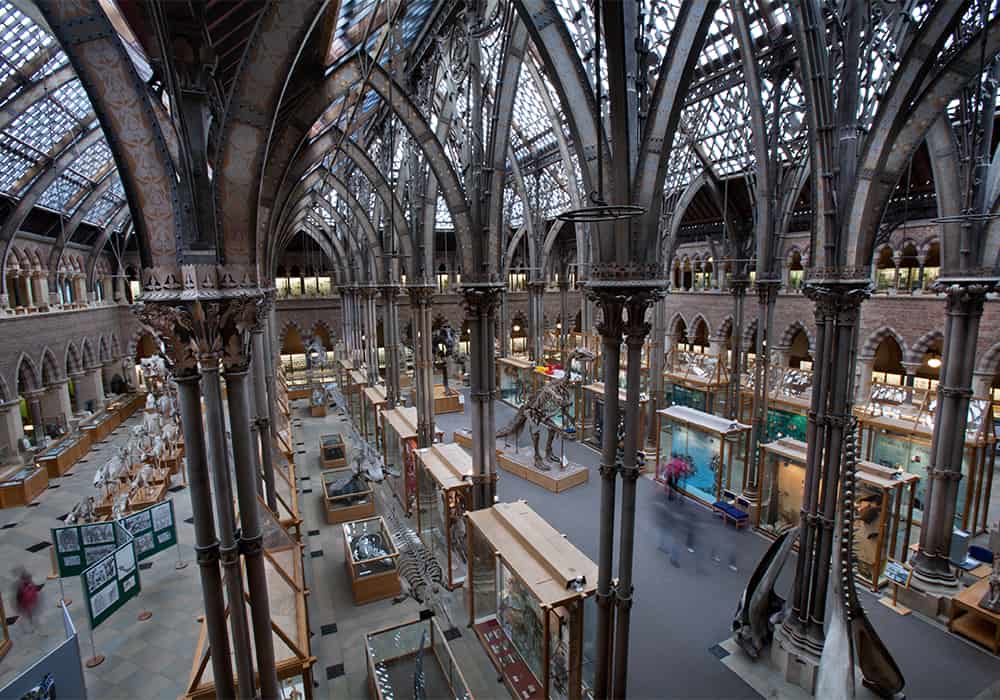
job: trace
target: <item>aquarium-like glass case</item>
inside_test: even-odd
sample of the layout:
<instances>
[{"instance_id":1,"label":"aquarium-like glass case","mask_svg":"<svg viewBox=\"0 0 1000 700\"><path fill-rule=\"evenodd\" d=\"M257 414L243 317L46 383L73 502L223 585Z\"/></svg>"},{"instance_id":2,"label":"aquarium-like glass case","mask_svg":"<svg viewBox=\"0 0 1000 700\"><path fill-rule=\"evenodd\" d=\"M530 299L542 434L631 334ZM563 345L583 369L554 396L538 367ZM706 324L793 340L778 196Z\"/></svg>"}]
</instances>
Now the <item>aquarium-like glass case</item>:
<instances>
[{"instance_id":1,"label":"aquarium-like glass case","mask_svg":"<svg viewBox=\"0 0 1000 700\"><path fill-rule=\"evenodd\" d=\"M417 523L419 536L435 557L445 574L445 584L450 590L461 586L466 578L468 549L464 515L471 503L471 495L473 467L471 455L456 443L449 443L416 450L417 466Z\"/></svg>"},{"instance_id":2,"label":"aquarium-like glass case","mask_svg":"<svg viewBox=\"0 0 1000 700\"><path fill-rule=\"evenodd\" d=\"M470 623L512 695L519 698L549 698L561 700L576 700L593 697L593 663L595 610L593 604L597 573L596 566L523 502L496 505L489 509L471 512L466 516L469 521L470 574L467 600ZM529 546L530 542L546 543L537 547Z\"/></svg>"},{"instance_id":3,"label":"aquarium-like glass case","mask_svg":"<svg viewBox=\"0 0 1000 700\"><path fill-rule=\"evenodd\" d=\"M578 428L581 441L595 449L601 450L603 435L604 409L605 392L603 383L596 382L582 387L582 409L579 417ZM646 435L648 396L644 393L640 393L639 436ZM624 421L627 398L624 383L619 390L620 421ZM646 440L641 439L638 442L640 449Z\"/></svg>"},{"instance_id":4,"label":"aquarium-like glass case","mask_svg":"<svg viewBox=\"0 0 1000 700\"><path fill-rule=\"evenodd\" d=\"M396 560L398 553L383 519L379 517L374 517L343 524L345 558L355 603L359 605L400 595L401 587Z\"/></svg>"},{"instance_id":5,"label":"aquarium-like glass case","mask_svg":"<svg viewBox=\"0 0 1000 700\"><path fill-rule=\"evenodd\" d=\"M321 475L325 515L327 524L342 523L374 515L375 511L375 504L372 488L363 474L350 467L324 471Z\"/></svg>"},{"instance_id":6,"label":"aquarium-like glass case","mask_svg":"<svg viewBox=\"0 0 1000 700\"><path fill-rule=\"evenodd\" d=\"M915 496L915 520L921 523L926 501L928 484L927 471L930 466L936 396L933 392L916 387L873 383L869 398L865 405L855 409L861 435L862 454L865 459L897 471L901 469L919 478ZM955 513L955 527L970 531L973 535L987 531L989 524L989 501L995 466L996 435L993 429L993 409L989 399L972 398L969 405L962 467Z\"/></svg>"},{"instance_id":7,"label":"aquarium-like glass case","mask_svg":"<svg viewBox=\"0 0 1000 700\"><path fill-rule=\"evenodd\" d=\"M500 399L515 408L520 407L533 394L538 380L534 371L534 366L532 362L511 357L501 357L496 360L497 383Z\"/></svg>"},{"instance_id":8,"label":"aquarium-like glass case","mask_svg":"<svg viewBox=\"0 0 1000 700\"><path fill-rule=\"evenodd\" d=\"M721 498L723 491L742 492L744 487L745 459L750 426L684 406L673 406L656 411L659 422L655 479L707 504L713 504Z\"/></svg>"},{"instance_id":9,"label":"aquarium-like glass case","mask_svg":"<svg viewBox=\"0 0 1000 700\"><path fill-rule=\"evenodd\" d=\"M444 634L434 616L366 633L365 641L369 686L373 696L379 700L400 700L417 697L438 699L469 700L473 698Z\"/></svg>"}]
</instances>

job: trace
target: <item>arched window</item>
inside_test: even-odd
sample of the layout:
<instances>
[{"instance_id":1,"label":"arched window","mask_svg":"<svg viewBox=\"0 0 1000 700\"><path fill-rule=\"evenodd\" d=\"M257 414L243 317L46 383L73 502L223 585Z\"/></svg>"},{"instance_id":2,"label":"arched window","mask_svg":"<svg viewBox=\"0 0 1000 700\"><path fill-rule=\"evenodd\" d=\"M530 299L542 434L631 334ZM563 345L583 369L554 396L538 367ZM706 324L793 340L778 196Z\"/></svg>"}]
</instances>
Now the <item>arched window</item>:
<instances>
[{"instance_id":1,"label":"arched window","mask_svg":"<svg viewBox=\"0 0 1000 700\"><path fill-rule=\"evenodd\" d=\"M905 377L905 370L902 364L903 352L895 338L888 336L881 341L876 349L871 381L895 385L901 385Z\"/></svg>"}]
</instances>

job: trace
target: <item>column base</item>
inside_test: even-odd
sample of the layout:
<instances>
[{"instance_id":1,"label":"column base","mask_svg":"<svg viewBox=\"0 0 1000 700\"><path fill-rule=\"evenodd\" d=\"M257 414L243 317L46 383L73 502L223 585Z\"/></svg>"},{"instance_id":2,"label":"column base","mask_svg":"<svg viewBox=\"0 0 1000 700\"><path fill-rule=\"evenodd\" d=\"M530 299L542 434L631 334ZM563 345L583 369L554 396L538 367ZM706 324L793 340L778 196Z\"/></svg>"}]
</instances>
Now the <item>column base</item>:
<instances>
[{"instance_id":1,"label":"column base","mask_svg":"<svg viewBox=\"0 0 1000 700\"><path fill-rule=\"evenodd\" d=\"M810 695L814 695L822 648L816 650L811 640L794 635L782 625L777 625L774 631L769 658L771 664L784 682L802 689Z\"/></svg>"},{"instance_id":2,"label":"column base","mask_svg":"<svg viewBox=\"0 0 1000 700\"><path fill-rule=\"evenodd\" d=\"M953 585L920 577L918 572L914 571L911 580L910 587L898 589L898 602L926 616L946 623L951 609L951 600L960 590L957 580Z\"/></svg>"}]
</instances>

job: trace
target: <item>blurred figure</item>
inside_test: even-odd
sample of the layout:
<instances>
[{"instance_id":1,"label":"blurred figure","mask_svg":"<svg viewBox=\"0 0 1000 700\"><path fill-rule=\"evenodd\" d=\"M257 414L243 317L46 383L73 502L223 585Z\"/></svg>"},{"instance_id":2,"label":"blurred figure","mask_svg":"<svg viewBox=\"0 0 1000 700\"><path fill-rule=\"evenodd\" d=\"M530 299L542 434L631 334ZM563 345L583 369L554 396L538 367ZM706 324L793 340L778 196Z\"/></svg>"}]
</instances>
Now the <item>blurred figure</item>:
<instances>
[{"instance_id":1,"label":"blurred figure","mask_svg":"<svg viewBox=\"0 0 1000 700\"><path fill-rule=\"evenodd\" d=\"M15 592L16 609L21 617L25 618L30 622L33 629L37 629L35 618L35 613L40 601L41 586L34 583L30 573L22 567L17 574L17 582Z\"/></svg>"}]
</instances>

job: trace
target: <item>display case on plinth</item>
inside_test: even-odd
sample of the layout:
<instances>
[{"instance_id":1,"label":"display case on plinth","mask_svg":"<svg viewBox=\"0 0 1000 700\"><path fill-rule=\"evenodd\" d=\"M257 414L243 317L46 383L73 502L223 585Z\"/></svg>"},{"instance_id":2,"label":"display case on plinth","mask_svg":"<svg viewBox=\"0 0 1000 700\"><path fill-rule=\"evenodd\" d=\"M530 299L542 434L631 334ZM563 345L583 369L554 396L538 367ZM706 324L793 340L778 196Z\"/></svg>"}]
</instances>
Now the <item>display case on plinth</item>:
<instances>
[{"instance_id":1,"label":"display case on plinth","mask_svg":"<svg viewBox=\"0 0 1000 700\"><path fill-rule=\"evenodd\" d=\"M684 406L673 406L657 411L658 432L655 479L709 505L721 503L724 492L742 492L744 485L745 458L750 426Z\"/></svg>"},{"instance_id":2,"label":"display case on plinth","mask_svg":"<svg viewBox=\"0 0 1000 700\"><path fill-rule=\"evenodd\" d=\"M399 700L412 697L472 700L472 696L448 643L434 616L366 633L365 644L370 696L379 700ZM422 688L422 695L415 692L417 687Z\"/></svg>"},{"instance_id":3,"label":"display case on plinth","mask_svg":"<svg viewBox=\"0 0 1000 700\"><path fill-rule=\"evenodd\" d=\"M387 405L387 401L384 384L365 388L363 392L363 402L364 406L361 432L368 443L379 452L382 452L383 434L383 429L381 421L381 412Z\"/></svg>"},{"instance_id":4,"label":"display case on plinth","mask_svg":"<svg viewBox=\"0 0 1000 700\"><path fill-rule=\"evenodd\" d=\"M576 700L592 696L596 608L595 599L597 566L523 502L498 504L488 509L469 512L469 571L467 602L470 623L513 696L525 700L559 699Z\"/></svg>"},{"instance_id":5,"label":"display case on plinth","mask_svg":"<svg viewBox=\"0 0 1000 700\"><path fill-rule=\"evenodd\" d=\"M321 386L313 386L310 395L310 417L325 417L328 412L328 401L325 389Z\"/></svg>"},{"instance_id":6,"label":"display case on plinth","mask_svg":"<svg viewBox=\"0 0 1000 700\"><path fill-rule=\"evenodd\" d=\"M345 388L350 382L350 374L357 369L349 359L338 359L335 366L337 382L343 392Z\"/></svg>"},{"instance_id":7,"label":"display case on plinth","mask_svg":"<svg viewBox=\"0 0 1000 700\"><path fill-rule=\"evenodd\" d=\"M91 446L91 437L86 431L65 436L59 440L49 445L41 452L37 454L35 459L37 466L44 468L49 478L57 478L62 476L66 473L82 458L87 454Z\"/></svg>"},{"instance_id":8,"label":"display case on plinth","mask_svg":"<svg viewBox=\"0 0 1000 700\"><path fill-rule=\"evenodd\" d=\"M262 502L258 502L262 525L264 561L276 671L281 698L296 698L300 700L313 700L315 687L312 670L318 659L312 654L306 600L308 590L305 584L301 546L272 516L269 510ZM204 616L199 618L200 631L185 700L213 700L217 697ZM245 594L246 615L250 619L249 601Z\"/></svg>"},{"instance_id":9,"label":"display case on plinth","mask_svg":"<svg viewBox=\"0 0 1000 700\"><path fill-rule=\"evenodd\" d=\"M932 391L912 387L874 383L868 401L855 409L861 435L861 454L865 459L897 471L902 470L919 476L914 505L914 519L919 524L922 520L929 483L926 477L929 466L937 395ZM969 403L965 441L955 514L954 527L968 531L974 536L988 530L990 498L996 457L993 409L989 399L972 398Z\"/></svg>"},{"instance_id":10,"label":"display case on plinth","mask_svg":"<svg viewBox=\"0 0 1000 700\"><path fill-rule=\"evenodd\" d=\"M432 553L445 573L445 584L450 590L461 586L465 581L467 566L467 549L464 514L471 503L471 492L473 468L472 457L461 447L453 442L416 450L417 464L417 529L421 540Z\"/></svg>"},{"instance_id":11,"label":"display case on plinth","mask_svg":"<svg viewBox=\"0 0 1000 700\"><path fill-rule=\"evenodd\" d=\"M380 516L343 524L345 555L347 572L350 579L354 602L359 605L400 595L401 587L397 565L398 554L384 521Z\"/></svg>"},{"instance_id":12,"label":"display case on plinth","mask_svg":"<svg viewBox=\"0 0 1000 700\"><path fill-rule=\"evenodd\" d=\"M605 392L604 383L596 382L582 387L583 398L578 427L580 438L583 443L595 449L600 450L602 446ZM639 435L645 435L646 431L648 395L641 393L639 404ZM620 419L624 421L626 401L626 391L623 384L619 390Z\"/></svg>"},{"instance_id":13,"label":"display case on plinth","mask_svg":"<svg viewBox=\"0 0 1000 700\"><path fill-rule=\"evenodd\" d=\"M472 449L472 435L471 430L466 429L456 429L453 433L453 441L466 449Z\"/></svg>"},{"instance_id":14,"label":"display case on plinth","mask_svg":"<svg viewBox=\"0 0 1000 700\"><path fill-rule=\"evenodd\" d=\"M342 394L346 403L346 407L349 413L355 428L360 429L362 425L362 418L363 402L362 395L363 391L368 384L367 379L364 373L358 370L349 372L348 381L342 388Z\"/></svg>"},{"instance_id":15,"label":"display case on plinth","mask_svg":"<svg viewBox=\"0 0 1000 700\"><path fill-rule=\"evenodd\" d=\"M500 400L515 408L521 407L533 393L539 380L536 376L533 363L529 361L512 357L501 357L496 360L497 385Z\"/></svg>"},{"instance_id":16,"label":"display case on plinth","mask_svg":"<svg viewBox=\"0 0 1000 700\"><path fill-rule=\"evenodd\" d=\"M324 435L320 437L320 460L322 469L329 469L347 466L346 451L345 444L340 433Z\"/></svg>"},{"instance_id":17,"label":"display case on plinth","mask_svg":"<svg viewBox=\"0 0 1000 700\"><path fill-rule=\"evenodd\" d=\"M884 573L888 560L905 561L913 535L912 530L915 495L919 480L918 476L866 461L858 461L856 467L856 489L854 515L855 547L858 579L874 591L887 583ZM761 475L761 504L757 526L765 535L774 536L799 523L803 497L806 459L806 443L792 438L783 438L762 446L763 463Z\"/></svg>"},{"instance_id":18,"label":"display case on plinth","mask_svg":"<svg viewBox=\"0 0 1000 700\"><path fill-rule=\"evenodd\" d=\"M810 409L813 374L810 369L792 368L772 364L769 368L767 383L768 394L765 433L761 438L761 442L770 442L786 437L804 441L806 437L807 423L807 415ZM756 382L755 360L750 358L747 362L741 381L740 417L742 422L752 423L754 387Z\"/></svg>"},{"instance_id":19,"label":"display case on plinth","mask_svg":"<svg viewBox=\"0 0 1000 700\"><path fill-rule=\"evenodd\" d=\"M1000 613L982 608L979 604L989 589L989 578L987 577L964 589L952 599L948 629L953 632L984 646L995 654L1000 653Z\"/></svg>"},{"instance_id":20,"label":"display case on plinth","mask_svg":"<svg viewBox=\"0 0 1000 700\"><path fill-rule=\"evenodd\" d=\"M401 407L382 412L385 439L384 443L383 458L386 477L393 492L408 516L412 515L415 505L417 485L415 451L417 447L417 409L413 407ZM443 431L434 431L434 442L443 441Z\"/></svg>"},{"instance_id":21,"label":"display case on plinth","mask_svg":"<svg viewBox=\"0 0 1000 700\"><path fill-rule=\"evenodd\" d=\"M49 480L46 470L33 464L10 467L0 472L0 508L6 508L26 506L32 502L48 488Z\"/></svg>"},{"instance_id":22,"label":"display case on plinth","mask_svg":"<svg viewBox=\"0 0 1000 700\"><path fill-rule=\"evenodd\" d=\"M356 473L352 467L322 471L323 494L325 515L327 524L336 524L369 517L375 514L375 501L371 486L361 473Z\"/></svg>"},{"instance_id":23,"label":"display case on plinth","mask_svg":"<svg viewBox=\"0 0 1000 700\"><path fill-rule=\"evenodd\" d=\"M453 388L447 390L443 385L437 384L434 387L434 411L436 415L451 413L460 413L464 411L464 399L461 392Z\"/></svg>"},{"instance_id":24,"label":"display case on plinth","mask_svg":"<svg viewBox=\"0 0 1000 700\"><path fill-rule=\"evenodd\" d=\"M703 411L720 415L726 415L726 398L730 377L725 356L698 353L674 348L665 356L664 387L667 404L691 407Z\"/></svg>"}]
</instances>

